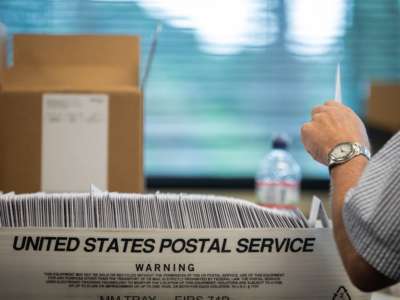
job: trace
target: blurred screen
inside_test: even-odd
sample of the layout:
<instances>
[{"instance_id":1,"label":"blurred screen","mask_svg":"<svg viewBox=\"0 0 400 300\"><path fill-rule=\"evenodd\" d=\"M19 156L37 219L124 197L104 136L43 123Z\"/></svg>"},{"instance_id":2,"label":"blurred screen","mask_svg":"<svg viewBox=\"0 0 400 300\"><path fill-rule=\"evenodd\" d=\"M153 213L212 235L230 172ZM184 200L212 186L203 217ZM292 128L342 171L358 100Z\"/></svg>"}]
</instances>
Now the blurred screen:
<instances>
[{"instance_id":1,"label":"blurred screen","mask_svg":"<svg viewBox=\"0 0 400 300\"><path fill-rule=\"evenodd\" d=\"M342 68L343 101L363 117L370 80L400 80L400 0L374 1L328 0L324 1L306 0L167 0L97 1L0 0L0 19L7 27L9 35L9 49L12 50L12 36L16 33L74 34L81 33L112 34L136 34L142 37L142 72L148 55L153 33L158 23L163 25L145 93L145 171L147 176L198 177L217 178L253 177L263 156L270 149L271 139L275 134L284 133L289 135L292 141L290 150L302 167L303 177L307 179L325 179L328 175L326 169L312 160L303 149L300 138L300 126L309 119L310 109L334 97L336 64L340 63Z\"/></svg>"}]
</instances>

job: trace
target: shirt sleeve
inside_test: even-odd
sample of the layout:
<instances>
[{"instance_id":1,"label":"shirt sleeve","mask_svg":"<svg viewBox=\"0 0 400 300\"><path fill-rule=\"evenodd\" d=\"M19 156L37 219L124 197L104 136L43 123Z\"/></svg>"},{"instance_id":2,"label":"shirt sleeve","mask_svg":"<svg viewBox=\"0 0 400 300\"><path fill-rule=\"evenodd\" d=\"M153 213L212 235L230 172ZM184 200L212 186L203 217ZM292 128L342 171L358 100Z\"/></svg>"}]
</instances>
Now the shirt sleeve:
<instances>
[{"instance_id":1,"label":"shirt sleeve","mask_svg":"<svg viewBox=\"0 0 400 300\"><path fill-rule=\"evenodd\" d=\"M347 233L357 252L372 266L387 277L400 282L400 131L370 160L357 186L352 189L347 193L343 210L343 219Z\"/></svg>"}]
</instances>

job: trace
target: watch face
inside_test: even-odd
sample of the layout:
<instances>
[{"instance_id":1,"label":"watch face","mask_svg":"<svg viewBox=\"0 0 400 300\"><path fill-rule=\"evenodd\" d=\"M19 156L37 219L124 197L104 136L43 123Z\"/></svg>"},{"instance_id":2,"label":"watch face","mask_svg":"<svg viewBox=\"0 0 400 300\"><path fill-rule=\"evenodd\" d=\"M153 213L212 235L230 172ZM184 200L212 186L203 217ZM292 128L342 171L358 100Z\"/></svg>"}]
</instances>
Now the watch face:
<instances>
[{"instance_id":1,"label":"watch face","mask_svg":"<svg viewBox=\"0 0 400 300\"><path fill-rule=\"evenodd\" d=\"M349 143L344 143L335 147L331 153L332 158L339 160L347 158L353 151L353 148L351 144Z\"/></svg>"}]
</instances>

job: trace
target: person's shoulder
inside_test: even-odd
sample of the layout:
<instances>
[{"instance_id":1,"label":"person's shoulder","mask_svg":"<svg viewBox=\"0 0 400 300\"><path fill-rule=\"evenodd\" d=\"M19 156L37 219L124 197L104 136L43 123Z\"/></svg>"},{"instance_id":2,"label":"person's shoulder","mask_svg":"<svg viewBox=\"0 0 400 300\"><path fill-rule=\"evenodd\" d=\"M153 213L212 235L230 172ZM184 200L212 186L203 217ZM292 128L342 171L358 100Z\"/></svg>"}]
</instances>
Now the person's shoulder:
<instances>
[{"instance_id":1,"label":"person's shoulder","mask_svg":"<svg viewBox=\"0 0 400 300\"><path fill-rule=\"evenodd\" d=\"M400 154L399 147L400 149L400 130L392 136L386 143L380 151L378 151L378 153L380 152L391 153Z\"/></svg>"},{"instance_id":2,"label":"person's shoulder","mask_svg":"<svg viewBox=\"0 0 400 300\"><path fill-rule=\"evenodd\" d=\"M400 130L389 140L388 144L391 144L393 145L398 149L396 150L400 150L397 148L400 148ZM398 151L398 153L399 155L400 153L400 151Z\"/></svg>"}]
</instances>

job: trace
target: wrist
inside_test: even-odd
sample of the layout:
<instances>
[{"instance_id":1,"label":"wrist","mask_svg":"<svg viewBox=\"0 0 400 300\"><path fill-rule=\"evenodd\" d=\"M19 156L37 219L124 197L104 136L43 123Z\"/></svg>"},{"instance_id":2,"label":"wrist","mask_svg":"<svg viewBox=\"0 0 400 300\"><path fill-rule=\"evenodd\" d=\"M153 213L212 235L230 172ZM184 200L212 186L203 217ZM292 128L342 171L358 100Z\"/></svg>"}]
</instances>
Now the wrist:
<instances>
[{"instance_id":1,"label":"wrist","mask_svg":"<svg viewBox=\"0 0 400 300\"><path fill-rule=\"evenodd\" d=\"M330 169L338 165L343 164L351 160L356 157L360 156L364 156L368 161L371 156L369 149L367 147L356 142L344 142L338 144L332 148L328 155L328 165Z\"/></svg>"},{"instance_id":2,"label":"wrist","mask_svg":"<svg viewBox=\"0 0 400 300\"><path fill-rule=\"evenodd\" d=\"M353 171L358 170L363 170L369 162L368 158L362 155L358 155L349 160L348 161L341 164L333 165L333 166L329 168L330 176L333 177L340 175L338 174L349 173L353 173Z\"/></svg>"}]
</instances>

